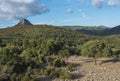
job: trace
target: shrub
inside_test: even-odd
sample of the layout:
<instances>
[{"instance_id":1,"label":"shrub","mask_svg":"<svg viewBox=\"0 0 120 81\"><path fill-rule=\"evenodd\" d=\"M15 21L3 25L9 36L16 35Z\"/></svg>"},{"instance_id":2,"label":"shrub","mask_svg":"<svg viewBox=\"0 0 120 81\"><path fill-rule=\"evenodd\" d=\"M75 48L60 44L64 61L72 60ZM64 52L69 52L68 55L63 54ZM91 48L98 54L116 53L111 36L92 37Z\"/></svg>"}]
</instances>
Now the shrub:
<instances>
[{"instance_id":1,"label":"shrub","mask_svg":"<svg viewBox=\"0 0 120 81\"><path fill-rule=\"evenodd\" d=\"M54 67L61 67L66 65L66 64L64 60L56 59L55 59L53 63Z\"/></svg>"},{"instance_id":2,"label":"shrub","mask_svg":"<svg viewBox=\"0 0 120 81\"><path fill-rule=\"evenodd\" d=\"M72 75L71 74L66 72L66 73L60 75L60 78L63 79L72 79Z\"/></svg>"},{"instance_id":3,"label":"shrub","mask_svg":"<svg viewBox=\"0 0 120 81\"><path fill-rule=\"evenodd\" d=\"M10 77L10 81L15 81L16 79L17 74L15 73L13 73Z\"/></svg>"},{"instance_id":4,"label":"shrub","mask_svg":"<svg viewBox=\"0 0 120 81\"><path fill-rule=\"evenodd\" d=\"M67 67L68 70L71 71L73 67L73 64L68 64Z\"/></svg>"},{"instance_id":5,"label":"shrub","mask_svg":"<svg viewBox=\"0 0 120 81\"><path fill-rule=\"evenodd\" d=\"M30 81L30 77L26 76L24 76L22 80L23 81Z\"/></svg>"},{"instance_id":6,"label":"shrub","mask_svg":"<svg viewBox=\"0 0 120 81\"><path fill-rule=\"evenodd\" d=\"M70 55L69 50L65 49L67 50L61 50L59 51L59 55L62 57L68 57Z\"/></svg>"},{"instance_id":7,"label":"shrub","mask_svg":"<svg viewBox=\"0 0 120 81\"><path fill-rule=\"evenodd\" d=\"M50 77L55 77L53 78L59 77L59 72L58 72L54 70L53 69L50 73Z\"/></svg>"}]
</instances>

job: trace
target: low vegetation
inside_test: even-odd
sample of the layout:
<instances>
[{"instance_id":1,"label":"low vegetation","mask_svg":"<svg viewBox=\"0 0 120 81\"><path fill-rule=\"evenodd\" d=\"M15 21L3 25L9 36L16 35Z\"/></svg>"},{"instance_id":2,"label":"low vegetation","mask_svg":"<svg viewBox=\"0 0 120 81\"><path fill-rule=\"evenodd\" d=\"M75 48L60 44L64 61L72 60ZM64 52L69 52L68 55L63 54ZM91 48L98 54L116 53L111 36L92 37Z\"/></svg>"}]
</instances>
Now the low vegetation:
<instances>
[{"instance_id":1,"label":"low vegetation","mask_svg":"<svg viewBox=\"0 0 120 81\"><path fill-rule=\"evenodd\" d=\"M120 54L120 44L118 40L113 40L108 40L111 38L103 37L98 37L86 35L72 30L63 28L45 25L37 25L35 26L18 26L9 28L1 29L0 30L0 81L38 81L43 77L55 78L66 79L71 79L74 77L69 72L72 68L72 64L67 63L67 58L72 55L78 55L90 57L93 57L94 59L102 57L114 57L119 58ZM116 41L117 41L117 45L116 42Z\"/></svg>"}]
</instances>

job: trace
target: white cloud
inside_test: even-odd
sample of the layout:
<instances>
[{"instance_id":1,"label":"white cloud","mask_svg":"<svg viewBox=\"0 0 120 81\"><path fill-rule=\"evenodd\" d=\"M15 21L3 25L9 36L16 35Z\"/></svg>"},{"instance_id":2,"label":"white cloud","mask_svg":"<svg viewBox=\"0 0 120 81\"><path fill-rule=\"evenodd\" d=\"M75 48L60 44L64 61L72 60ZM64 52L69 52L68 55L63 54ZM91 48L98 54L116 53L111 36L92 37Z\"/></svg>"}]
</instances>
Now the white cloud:
<instances>
[{"instance_id":1,"label":"white cloud","mask_svg":"<svg viewBox=\"0 0 120 81\"><path fill-rule=\"evenodd\" d=\"M102 8L104 3L105 3L109 6L116 6L120 5L120 0L92 0L92 5L98 8Z\"/></svg>"},{"instance_id":2,"label":"white cloud","mask_svg":"<svg viewBox=\"0 0 120 81\"><path fill-rule=\"evenodd\" d=\"M18 3L32 3L36 1L34 0L10 0L10 1Z\"/></svg>"},{"instance_id":3,"label":"white cloud","mask_svg":"<svg viewBox=\"0 0 120 81\"><path fill-rule=\"evenodd\" d=\"M67 13L73 13L73 9L72 8L68 8L67 11Z\"/></svg>"},{"instance_id":4,"label":"white cloud","mask_svg":"<svg viewBox=\"0 0 120 81\"><path fill-rule=\"evenodd\" d=\"M103 4L105 0L92 0L92 5L98 8L102 8Z\"/></svg>"},{"instance_id":5,"label":"white cloud","mask_svg":"<svg viewBox=\"0 0 120 81\"><path fill-rule=\"evenodd\" d=\"M49 10L45 7L45 5L40 3L36 0L1 0L0 3L0 20L12 20L17 19L24 18L35 15L44 13L45 12Z\"/></svg>"},{"instance_id":6,"label":"white cloud","mask_svg":"<svg viewBox=\"0 0 120 81\"><path fill-rule=\"evenodd\" d=\"M108 0L108 5L111 6L115 6L120 5L120 0Z\"/></svg>"},{"instance_id":7,"label":"white cloud","mask_svg":"<svg viewBox=\"0 0 120 81\"><path fill-rule=\"evenodd\" d=\"M86 16L83 10L81 8L79 11L83 19L84 18L86 17Z\"/></svg>"}]
</instances>

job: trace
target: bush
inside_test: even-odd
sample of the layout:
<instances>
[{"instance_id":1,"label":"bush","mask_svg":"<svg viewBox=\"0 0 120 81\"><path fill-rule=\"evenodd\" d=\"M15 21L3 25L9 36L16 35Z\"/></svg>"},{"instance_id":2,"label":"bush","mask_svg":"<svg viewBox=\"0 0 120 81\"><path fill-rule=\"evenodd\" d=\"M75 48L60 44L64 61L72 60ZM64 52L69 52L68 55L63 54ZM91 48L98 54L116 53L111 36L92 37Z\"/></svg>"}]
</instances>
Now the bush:
<instances>
[{"instance_id":1,"label":"bush","mask_svg":"<svg viewBox=\"0 0 120 81\"><path fill-rule=\"evenodd\" d=\"M23 81L36 81L32 79L28 76L24 76L22 80Z\"/></svg>"},{"instance_id":2,"label":"bush","mask_svg":"<svg viewBox=\"0 0 120 81\"><path fill-rule=\"evenodd\" d=\"M10 81L15 81L16 79L17 74L15 73L13 73L10 77Z\"/></svg>"},{"instance_id":3,"label":"bush","mask_svg":"<svg viewBox=\"0 0 120 81\"><path fill-rule=\"evenodd\" d=\"M63 67L67 65L66 64L64 60L60 60L61 67L62 65Z\"/></svg>"},{"instance_id":4,"label":"bush","mask_svg":"<svg viewBox=\"0 0 120 81\"><path fill-rule=\"evenodd\" d=\"M59 72L58 72L54 70L53 69L50 73L50 77L55 77L53 78L59 77Z\"/></svg>"},{"instance_id":5,"label":"bush","mask_svg":"<svg viewBox=\"0 0 120 81\"><path fill-rule=\"evenodd\" d=\"M53 63L54 67L61 67L66 65L64 60L56 59L55 59Z\"/></svg>"},{"instance_id":6,"label":"bush","mask_svg":"<svg viewBox=\"0 0 120 81\"><path fill-rule=\"evenodd\" d=\"M67 67L68 70L71 71L73 67L73 64L68 64Z\"/></svg>"},{"instance_id":7,"label":"bush","mask_svg":"<svg viewBox=\"0 0 120 81\"><path fill-rule=\"evenodd\" d=\"M89 41L83 45L81 50L82 56L91 57L95 58L106 57L112 56L112 50L110 45L108 41L104 40L92 40L94 41Z\"/></svg>"},{"instance_id":8,"label":"bush","mask_svg":"<svg viewBox=\"0 0 120 81\"><path fill-rule=\"evenodd\" d=\"M66 73L60 75L60 79L72 79L72 75L71 74L66 72Z\"/></svg>"},{"instance_id":9,"label":"bush","mask_svg":"<svg viewBox=\"0 0 120 81\"><path fill-rule=\"evenodd\" d=\"M65 49L67 50L61 50L59 51L59 55L62 57L66 57L70 56L69 50Z\"/></svg>"},{"instance_id":10,"label":"bush","mask_svg":"<svg viewBox=\"0 0 120 81\"><path fill-rule=\"evenodd\" d=\"M53 63L54 67L61 67L60 59L55 59Z\"/></svg>"}]
</instances>

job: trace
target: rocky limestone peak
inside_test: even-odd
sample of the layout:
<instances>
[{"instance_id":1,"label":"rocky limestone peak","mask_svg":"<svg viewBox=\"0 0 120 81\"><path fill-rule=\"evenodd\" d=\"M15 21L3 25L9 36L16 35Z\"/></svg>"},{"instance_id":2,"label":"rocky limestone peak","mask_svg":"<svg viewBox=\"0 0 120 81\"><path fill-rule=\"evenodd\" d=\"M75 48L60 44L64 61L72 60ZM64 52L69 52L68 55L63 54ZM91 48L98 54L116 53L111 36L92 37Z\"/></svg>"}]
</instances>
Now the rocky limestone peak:
<instances>
[{"instance_id":1,"label":"rocky limestone peak","mask_svg":"<svg viewBox=\"0 0 120 81\"><path fill-rule=\"evenodd\" d=\"M21 19L19 23L16 25L32 25L34 24L30 24L32 23L28 20L24 18L22 19Z\"/></svg>"}]
</instances>

